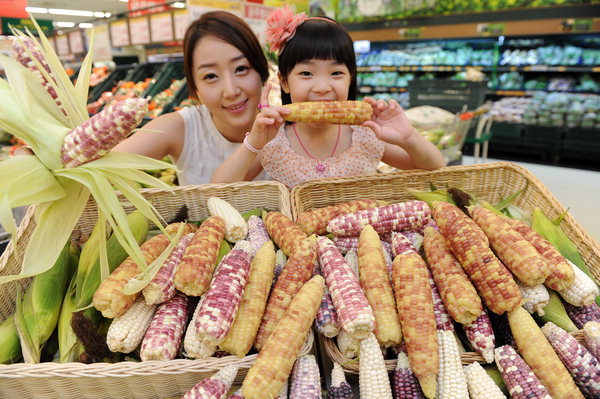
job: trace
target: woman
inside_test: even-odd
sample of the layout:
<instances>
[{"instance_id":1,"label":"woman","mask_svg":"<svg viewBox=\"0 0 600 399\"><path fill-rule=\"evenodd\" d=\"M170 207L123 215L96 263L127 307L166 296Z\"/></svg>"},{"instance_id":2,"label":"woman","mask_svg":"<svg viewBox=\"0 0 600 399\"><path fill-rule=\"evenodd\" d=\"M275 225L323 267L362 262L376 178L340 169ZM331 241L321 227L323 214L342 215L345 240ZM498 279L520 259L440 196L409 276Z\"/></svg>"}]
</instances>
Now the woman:
<instances>
[{"instance_id":1,"label":"woman","mask_svg":"<svg viewBox=\"0 0 600 399\"><path fill-rule=\"evenodd\" d=\"M261 89L269 75L267 61L255 35L244 21L232 14L219 11L204 14L189 26L184 37L184 69L190 95L202 104L158 117L114 148L115 151L136 153L158 159L170 155L179 170L179 185L187 185L208 183L214 170L236 150L243 141L246 132L250 131L258 111ZM248 175L256 176L257 170L251 169ZM264 175L259 175L256 179L264 179ZM257 162L256 168L261 168Z\"/></svg>"}]
</instances>

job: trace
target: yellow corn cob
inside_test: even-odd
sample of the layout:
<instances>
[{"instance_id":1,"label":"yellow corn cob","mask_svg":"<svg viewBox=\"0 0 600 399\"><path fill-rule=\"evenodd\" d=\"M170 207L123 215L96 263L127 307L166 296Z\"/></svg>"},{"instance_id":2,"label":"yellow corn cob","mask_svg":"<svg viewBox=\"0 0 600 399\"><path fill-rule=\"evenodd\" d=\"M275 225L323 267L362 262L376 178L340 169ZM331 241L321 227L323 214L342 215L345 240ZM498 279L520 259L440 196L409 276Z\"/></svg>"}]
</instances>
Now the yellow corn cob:
<instances>
[{"instance_id":1,"label":"yellow corn cob","mask_svg":"<svg viewBox=\"0 0 600 399\"><path fill-rule=\"evenodd\" d=\"M363 230L359 239L358 255L359 267L359 282L373 310L375 317L375 326L374 333L380 343L385 347L396 345L400 343L402 339L402 333L395 302L394 295L386 263L383 255L381 243L379 236L371 226L367 225Z\"/></svg>"},{"instance_id":2,"label":"yellow corn cob","mask_svg":"<svg viewBox=\"0 0 600 399\"><path fill-rule=\"evenodd\" d=\"M549 274L550 270L545 260L529 242L523 238L521 234L512 228L505 218L481 206L471 206L468 209L471 216L489 238L491 246L502 261L515 275L521 282L527 286L535 286L543 283Z\"/></svg>"},{"instance_id":3,"label":"yellow corn cob","mask_svg":"<svg viewBox=\"0 0 600 399\"><path fill-rule=\"evenodd\" d=\"M322 123L335 124L358 125L370 120L373 111L371 105L362 101L317 101L315 102L298 102L284 105L286 108L290 109L290 113L283 117L288 121L300 122L307 123Z\"/></svg>"},{"instance_id":4,"label":"yellow corn cob","mask_svg":"<svg viewBox=\"0 0 600 399\"><path fill-rule=\"evenodd\" d=\"M278 395L283 384L289 376L299 352L306 339L320 304L323 293L324 281L323 277L316 275L303 286L290 304L283 317L265 343L257 358L249 370L242 387L243 396L247 399L273 399Z\"/></svg>"},{"instance_id":5,"label":"yellow corn cob","mask_svg":"<svg viewBox=\"0 0 600 399\"><path fill-rule=\"evenodd\" d=\"M208 289L216 264L221 242L225 235L225 222L220 216L211 216L205 220L197 231L186 249L175 274L174 281L176 288L187 295L194 296L200 296Z\"/></svg>"},{"instance_id":6,"label":"yellow corn cob","mask_svg":"<svg viewBox=\"0 0 600 399\"><path fill-rule=\"evenodd\" d=\"M365 199L361 199L315 209L305 212L299 216L296 222L304 231L308 235L314 234L321 235L325 235L327 232L327 225L330 220L340 215L355 212L359 210L386 205L385 201Z\"/></svg>"},{"instance_id":7,"label":"yellow corn cob","mask_svg":"<svg viewBox=\"0 0 600 399\"><path fill-rule=\"evenodd\" d=\"M289 258L270 295L255 339L254 346L257 350L261 350L267 339L283 316L290 303L305 282L311 278L316 259L315 236L312 236L304 240L297 246L295 251Z\"/></svg>"},{"instance_id":8,"label":"yellow corn cob","mask_svg":"<svg viewBox=\"0 0 600 399\"><path fill-rule=\"evenodd\" d=\"M481 313L483 309L480 298L461 266L448 247L442 234L437 231L432 227L429 226L425 228L423 245L432 274L437 287L438 287L446 309L455 321L462 324L472 323Z\"/></svg>"},{"instance_id":9,"label":"yellow corn cob","mask_svg":"<svg viewBox=\"0 0 600 399\"><path fill-rule=\"evenodd\" d=\"M436 382L438 371L438 344L436 330L436 323L428 271L427 267L420 255L413 250L409 250L397 254L393 262L393 269L392 274L397 306L408 354L410 365L418 379L426 398L434 398L436 393Z\"/></svg>"},{"instance_id":10,"label":"yellow corn cob","mask_svg":"<svg viewBox=\"0 0 600 399\"><path fill-rule=\"evenodd\" d=\"M142 341L155 312L157 305L149 305L145 303L142 297L138 297L132 305L122 315L115 317L109 327L107 334L107 344L109 349L114 352L131 353Z\"/></svg>"},{"instance_id":11,"label":"yellow corn cob","mask_svg":"<svg viewBox=\"0 0 600 399\"><path fill-rule=\"evenodd\" d=\"M538 252L544 257L549 268L550 272L544 283L548 287L555 290L560 290L568 288L575 278L572 267L571 268L566 259L554 246L529 226L521 221L507 218L511 226L522 235L525 239L531 243Z\"/></svg>"},{"instance_id":12,"label":"yellow corn cob","mask_svg":"<svg viewBox=\"0 0 600 399\"><path fill-rule=\"evenodd\" d=\"M268 241L259 249L251 263L249 276L242 300L239 307L237 315L233 324L225 337L224 341L219 345L222 350L237 356L242 357L246 355L251 348L257 332L265 309L273 275L275 263L275 253L272 241Z\"/></svg>"},{"instance_id":13,"label":"yellow corn cob","mask_svg":"<svg viewBox=\"0 0 600 399\"><path fill-rule=\"evenodd\" d=\"M550 395L554 398L569 399L584 398L565 367L530 314L520 306L515 309L508 312L508 317L511 330L520 353L535 374L549 391Z\"/></svg>"},{"instance_id":14,"label":"yellow corn cob","mask_svg":"<svg viewBox=\"0 0 600 399\"><path fill-rule=\"evenodd\" d=\"M268 212L264 219L266 228L270 236L280 249L289 257L293 252L296 245L303 240L307 238L307 236L299 226L285 215L279 212Z\"/></svg>"},{"instance_id":15,"label":"yellow corn cob","mask_svg":"<svg viewBox=\"0 0 600 399\"><path fill-rule=\"evenodd\" d=\"M473 227L474 222L454 205L446 202L436 202L433 206L433 214L436 222L454 254L473 283L488 308L498 315L520 306L522 298L519 289L511 274L495 256L491 250L481 238L481 229Z\"/></svg>"},{"instance_id":16,"label":"yellow corn cob","mask_svg":"<svg viewBox=\"0 0 600 399\"><path fill-rule=\"evenodd\" d=\"M374 334L370 332L367 338L361 340L360 345L359 380L360 390L360 395L361 399L392 399L392 394L390 381L381 349Z\"/></svg>"}]
</instances>

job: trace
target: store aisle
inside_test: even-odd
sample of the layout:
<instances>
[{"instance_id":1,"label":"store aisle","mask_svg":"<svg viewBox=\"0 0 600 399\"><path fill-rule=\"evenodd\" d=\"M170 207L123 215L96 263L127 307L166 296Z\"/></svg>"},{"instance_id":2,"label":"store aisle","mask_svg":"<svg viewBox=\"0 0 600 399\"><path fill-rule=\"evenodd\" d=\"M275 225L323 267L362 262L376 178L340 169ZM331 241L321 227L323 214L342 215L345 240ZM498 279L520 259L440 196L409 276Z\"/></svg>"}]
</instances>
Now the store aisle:
<instances>
[{"instance_id":1,"label":"store aisle","mask_svg":"<svg viewBox=\"0 0 600 399\"><path fill-rule=\"evenodd\" d=\"M514 162L526 168L548 188L563 205L569 209L571 214L578 222L590 235L594 239L600 243L600 172L570 168L520 162ZM469 165L474 163L472 156L463 156L463 165ZM488 163L498 161L493 159L488 159Z\"/></svg>"}]
</instances>

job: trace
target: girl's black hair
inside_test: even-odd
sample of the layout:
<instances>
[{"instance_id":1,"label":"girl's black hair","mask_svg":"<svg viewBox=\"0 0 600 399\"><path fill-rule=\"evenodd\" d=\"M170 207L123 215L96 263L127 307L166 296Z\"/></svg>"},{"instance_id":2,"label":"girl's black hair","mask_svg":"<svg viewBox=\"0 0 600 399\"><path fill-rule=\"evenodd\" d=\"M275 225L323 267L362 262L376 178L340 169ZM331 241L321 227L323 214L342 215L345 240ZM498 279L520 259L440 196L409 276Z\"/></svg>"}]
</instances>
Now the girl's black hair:
<instances>
[{"instance_id":1,"label":"girl's black hair","mask_svg":"<svg viewBox=\"0 0 600 399\"><path fill-rule=\"evenodd\" d=\"M351 80L349 89L348 100L355 100L357 87L356 58L352 40L344 27L335 21L325 17L308 19L298 26L294 36L286 43L278 59L279 71L285 81L296 64L312 59L325 60L333 59L346 65L351 75ZM290 95L281 90L282 104L291 104Z\"/></svg>"}]
</instances>

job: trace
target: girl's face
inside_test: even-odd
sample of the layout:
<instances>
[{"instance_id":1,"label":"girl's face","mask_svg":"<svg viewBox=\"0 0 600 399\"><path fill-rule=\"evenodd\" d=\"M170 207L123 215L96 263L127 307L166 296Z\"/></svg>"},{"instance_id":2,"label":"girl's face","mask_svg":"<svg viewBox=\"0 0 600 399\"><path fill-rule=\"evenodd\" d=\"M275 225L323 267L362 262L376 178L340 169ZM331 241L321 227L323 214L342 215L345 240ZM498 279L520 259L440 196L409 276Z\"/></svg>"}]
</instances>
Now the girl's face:
<instances>
[{"instance_id":1,"label":"girl's face","mask_svg":"<svg viewBox=\"0 0 600 399\"><path fill-rule=\"evenodd\" d=\"M282 87L285 92L290 94L291 102L331 100L347 100L351 81L351 75L346 65L333 60L324 60L313 59L301 62L295 65L288 75L282 82Z\"/></svg>"},{"instance_id":2,"label":"girl's face","mask_svg":"<svg viewBox=\"0 0 600 399\"><path fill-rule=\"evenodd\" d=\"M256 70L252 68L249 62L240 50L232 45L213 36L206 36L196 43L193 53L194 77L195 83L198 90L198 97L211 113L216 127L222 133L227 133L233 130L241 135L251 127L256 116L262 84L260 76Z\"/></svg>"}]
</instances>

